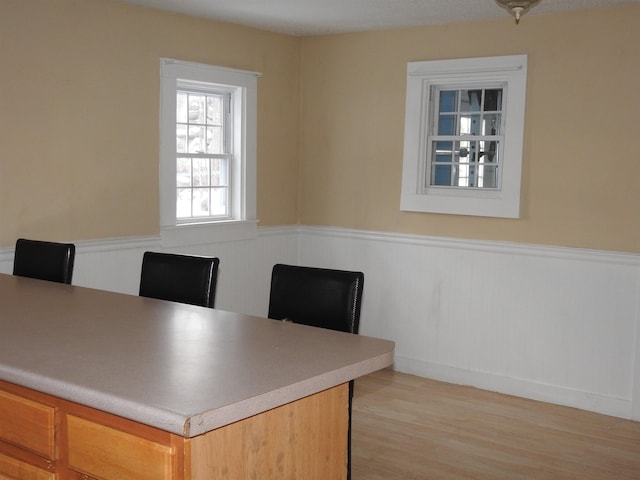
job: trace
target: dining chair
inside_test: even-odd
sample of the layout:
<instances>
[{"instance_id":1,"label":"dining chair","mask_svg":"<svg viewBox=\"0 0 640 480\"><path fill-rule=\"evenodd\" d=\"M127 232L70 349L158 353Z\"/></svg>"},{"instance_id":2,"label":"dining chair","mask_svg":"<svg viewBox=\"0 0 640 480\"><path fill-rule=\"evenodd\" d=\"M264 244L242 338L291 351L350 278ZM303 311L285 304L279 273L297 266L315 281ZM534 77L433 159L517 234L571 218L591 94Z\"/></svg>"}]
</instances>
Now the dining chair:
<instances>
[{"instance_id":1,"label":"dining chair","mask_svg":"<svg viewBox=\"0 0 640 480\"><path fill-rule=\"evenodd\" d=\"M286 320L297 323L355 334L358 333L364 278L364 274L360 272L280 264L275 264L272 270L268 317L277 320ZM351 418L354 380L349 382L349 395L348 410L349 414L348 433L347 479L351 479Z\"/></svg>"},{"instance_id":2,"label":"dining chair","mask_svg":"<svg viewBox=\"0 0 640 480\"><path fill-rule=\"evenodd\" d=\"M215 295L219 258L154 252L146 251L143 256L139 295L145 297L160 299L212 308L214 307Z\"/></svg>"},{"instance_id":3,"label":"dining chair","mask_svg":"<svg viewBox=\"0 0 640 480\"><path fill-rule=\"evenodd\" d=\"M16 241L14 257L13 275L51 281L71 285L74 265L75 251L75 244L53 242L21 238Z\"/></svg>"}]
</instances>

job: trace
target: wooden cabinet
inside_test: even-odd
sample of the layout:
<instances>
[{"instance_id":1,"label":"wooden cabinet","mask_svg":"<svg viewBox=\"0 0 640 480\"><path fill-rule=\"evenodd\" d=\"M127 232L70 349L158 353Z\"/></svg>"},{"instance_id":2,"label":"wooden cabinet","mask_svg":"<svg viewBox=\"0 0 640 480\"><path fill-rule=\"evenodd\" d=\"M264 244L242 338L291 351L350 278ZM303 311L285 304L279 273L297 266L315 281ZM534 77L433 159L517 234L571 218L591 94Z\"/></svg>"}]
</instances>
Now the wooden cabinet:
<instances>
[{"instance_id":1,"label":"wooden cabinet","mask_svg":"<svg viewBox=\"0 0 640 480\"><path fill-rule=\"evenodd\" d=\"M119 479L130 478L140 480L173 480L175 469L174 465L176 457L174 448L80 418L68 414L67 418L68 440L68 462L71 469L100 478L111 479Z\"/></svg>"},{"instance_id":2,"label":"wooden cabinet","mask_svg":"<svg viewBox=\"0 0 640 480\"><path fill-rule=\"evenodd\" d=\"M55 408L6 391L0 390L0 480L54 480L58 477L53 470L56 458L55 437Z\"/></svg>"},{"instance_id":3,"label":"wooden cabinet","mask_svg":"<svg viewBox=\"0 0 640 480\"><path fill-rule=\"evenodd\" d=\"M0 391L0 439L19 446L27 450L51 460L55 460L54 437L54 420L55 408L4 391Z\"/></svg>"},{"instance_id":4,"label":"wooden cabinet","mask_svg":"<svg viewBox=\"0 0 640 480\"><path fill-rule=\"evenodd\" d=\"M183 480L185 438L113 415L8 383L0 381L0 480Z\"/></svg>"},{"instance_id":5,"label":"wooden cabinet","mask_svg":"<svg viewBox=\"0 0 640 480\"><path fill-rule=\"evenodd\" d=\"M233 480L258 477L262 480L321 480L346 478L346 465L348 406L348 386L343 384L192 438L187 438L52 396L0 381L0 480Z\"/></svg>"},{"instance_id":6,"label":"wooden cabinet","mask_svg":"<svg viewBox=\"0 0 640 480\"><path fill-rule=\"evenodd\" d=\"M57 477L55 473L35 466L4 454L0 454L0 480L55 480Z\"/></svg>"}]
</instances>

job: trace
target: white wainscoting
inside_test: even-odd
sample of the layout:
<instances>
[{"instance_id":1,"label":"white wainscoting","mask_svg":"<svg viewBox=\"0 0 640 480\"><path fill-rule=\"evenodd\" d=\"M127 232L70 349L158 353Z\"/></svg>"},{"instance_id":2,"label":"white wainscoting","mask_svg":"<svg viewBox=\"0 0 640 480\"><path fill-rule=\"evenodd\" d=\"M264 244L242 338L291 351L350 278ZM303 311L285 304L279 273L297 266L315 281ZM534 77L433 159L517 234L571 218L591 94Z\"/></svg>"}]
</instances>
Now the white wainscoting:
<instances>
[{"instance_id":1,"label":"white wainscoting","mask_svg":"<svg viewBox=\"0 0 640 480\"><path fill-rule=\"evenodd\" d=\"M364 296L360 334L390 339L396 342L395 368L400 371L580 408L622 417L639 419L640 387L638 383L639 358L637 354L640 295L640 256L636 255L492 242L486 242L322 228L302 227L300 233L299 263L362 270L365 274Z\"/></svg>"},{"instance_id":2,"label":"white wainscoting","mask_svg":"<svg viewBox=\"0 0 640 480\"><path fill-rule=\"evenodd\" d=\"M168 251L217 256L221 258L216 299L216 308L266 316L271 268L277 262L364 271L365 281L360 333L396 341L395 370L561 404L640 421L640 255L505 243L439 238L321 227L292 226L259 228L257 239L182 247L162 248L159 237L148 237L76 242L77 250L73 284L137 295L142 254L145 250ZM11 273L13 248L0 251L0 272Z\"/></svg>"}]
</instances>

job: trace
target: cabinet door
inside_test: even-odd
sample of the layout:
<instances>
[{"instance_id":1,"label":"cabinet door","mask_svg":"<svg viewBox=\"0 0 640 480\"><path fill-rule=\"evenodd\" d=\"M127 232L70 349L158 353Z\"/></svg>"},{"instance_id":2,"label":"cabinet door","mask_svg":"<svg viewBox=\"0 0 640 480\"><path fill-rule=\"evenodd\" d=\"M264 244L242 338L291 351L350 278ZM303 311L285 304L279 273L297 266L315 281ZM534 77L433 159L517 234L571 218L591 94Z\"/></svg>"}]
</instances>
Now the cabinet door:
<instances>
[{"instance_id":1,"label":"cabinet door","mask_svg":"<svg viewBox=\"0 0 640 480\"><path fill-rule=\"evenodd\" d=\"M55 473L50 472L20 461L11 457L0 454L0 480L54 480L57 478Z\"/></svg>"},{"instance_id":2,"label":"cabinet door","mask_svg":"<svg viewBox=\"0 0 640 480\"><path fill-rule=\"evenodd\" d=\"M54 433L55 429L55 408L3 391L0 391L0 438L8 442L50 459L55 459Z\"/></svg>"},{"instance_id":3,"label":"cabinet door","mask_svg":"<svg viewBox=\"0 0 640 480\"><path fill-rule=\"evenodd\" d=\"M172 447L155 442L74 416L67 415L69 467L74 470L92 476L107 480L173 480L175 455Z\"/></svg>"}]
</instances>

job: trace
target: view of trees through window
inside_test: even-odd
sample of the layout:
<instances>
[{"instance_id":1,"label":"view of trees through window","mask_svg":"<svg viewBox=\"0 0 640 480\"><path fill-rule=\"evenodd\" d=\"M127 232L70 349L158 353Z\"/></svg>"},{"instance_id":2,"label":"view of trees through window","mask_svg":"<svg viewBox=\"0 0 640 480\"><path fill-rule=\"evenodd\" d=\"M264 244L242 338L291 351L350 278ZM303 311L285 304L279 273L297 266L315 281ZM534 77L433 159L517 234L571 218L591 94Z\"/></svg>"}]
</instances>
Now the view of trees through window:
<instances>
[{"instance_id":1,"label":"view of trees through window","mask_svg":"<svg viewBox=\"0 0 640 480\"><path fill-rule=\"evenodd\" d=\"M229 93L204 93L178 90L176 100L176 172L177 176L176 217L182 219L209 217L223 217L229 215L229 168L230 164L228 107Z\"/></svg>"}]
</instances>

